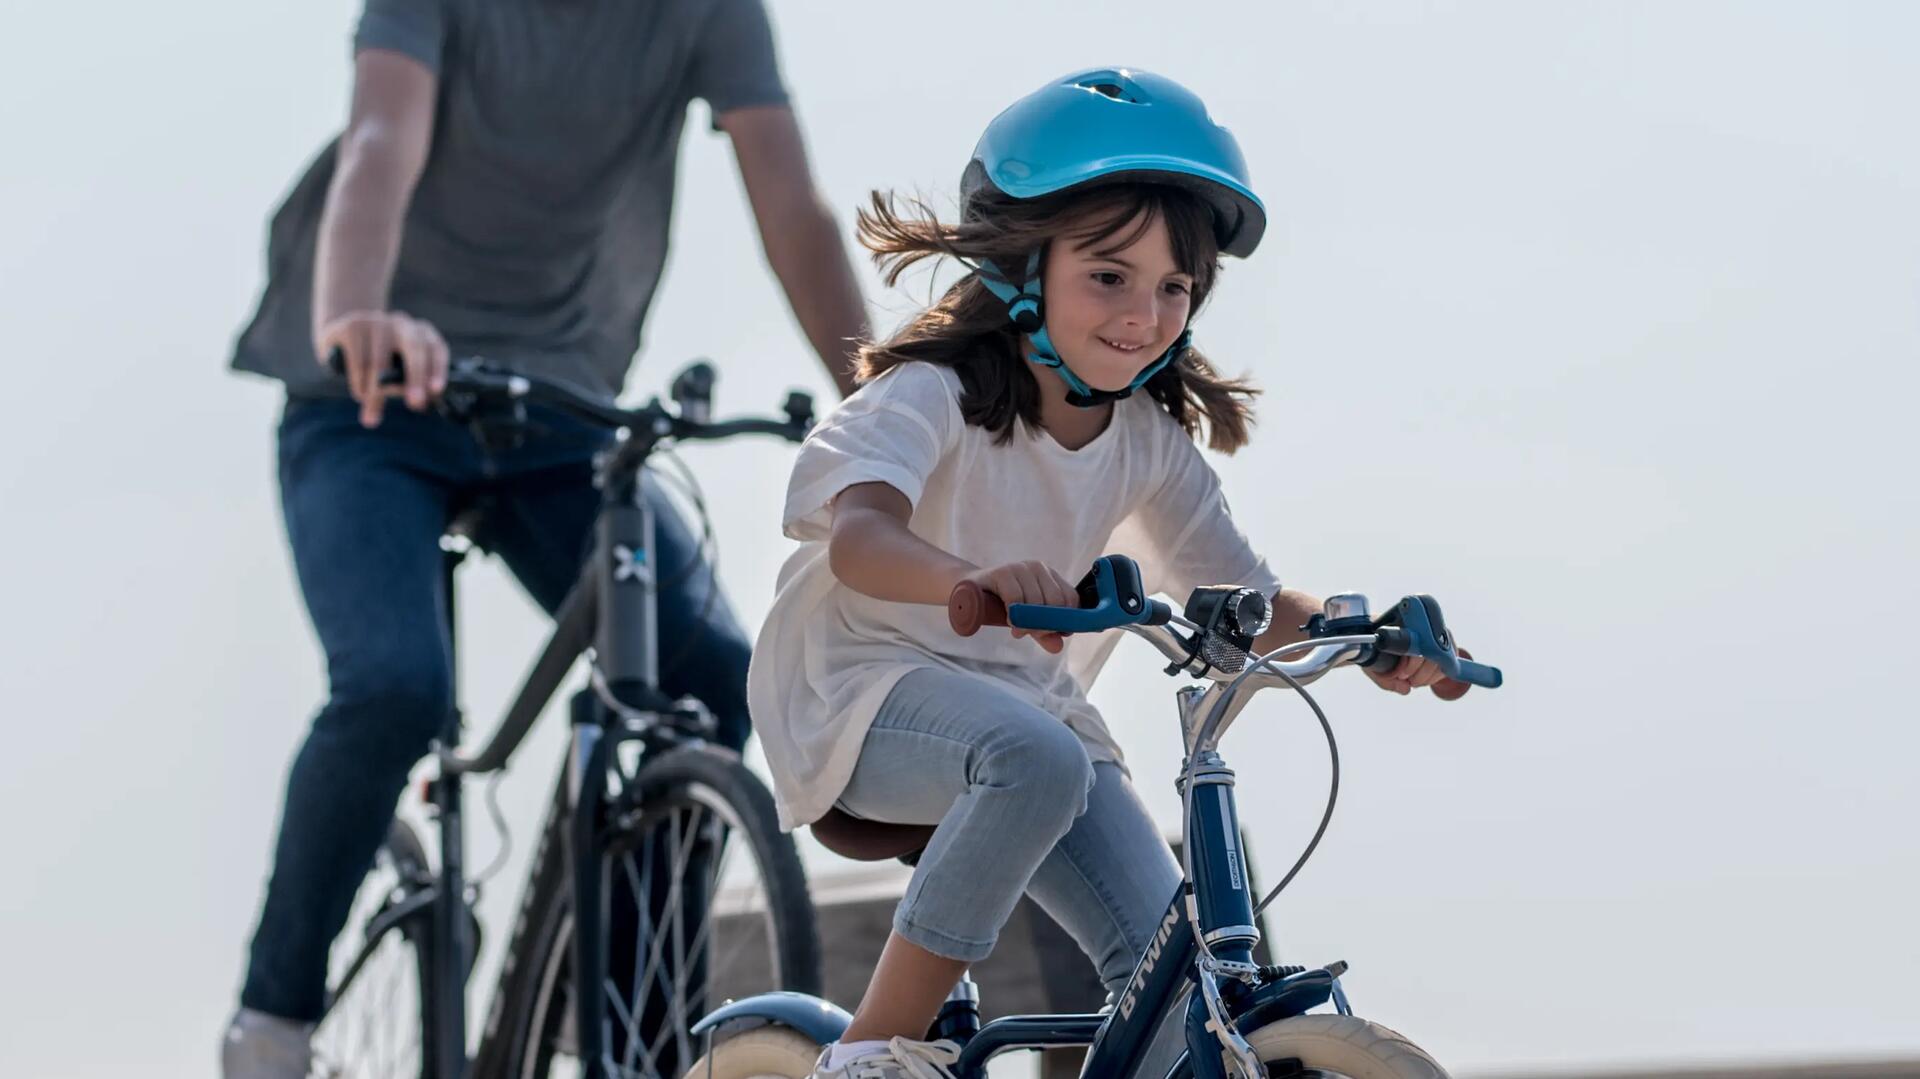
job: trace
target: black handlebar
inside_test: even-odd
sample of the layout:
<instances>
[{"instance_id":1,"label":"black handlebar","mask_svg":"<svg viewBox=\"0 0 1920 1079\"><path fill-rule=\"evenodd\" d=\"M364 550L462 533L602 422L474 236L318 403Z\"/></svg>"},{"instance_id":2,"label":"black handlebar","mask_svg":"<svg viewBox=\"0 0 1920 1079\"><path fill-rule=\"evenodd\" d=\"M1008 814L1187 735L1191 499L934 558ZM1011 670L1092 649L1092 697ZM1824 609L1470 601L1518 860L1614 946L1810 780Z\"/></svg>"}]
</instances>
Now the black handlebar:
<instances>
[{"instance_id":1,"label":"black handlebar","mask_svg":"<svg viewBox=\"0 0 1920 1079\"><path fill-rule=\"evenodd\" d=\"M625 428L653 442L667 437L680 441L710 441L748 434L766 434L796 442L802 440L814 422L812 396L798 391L789 394L783 406L784 419L747 418L715 422L707 420L715 376L712 366L700 361L677 376L672 392L677 407L670 408L657 398L639 409L625 409L606 398L592 395L558 381L495 366L478 357L455 359L448 370L442 408L490 402L545 404L593 424L612 429ZM398 355L378 379L381 386L397 386L406 380ZM337 347L330 352L326 366L337 375L345 375L345 353Z\"/></svg>"}]
</instances>

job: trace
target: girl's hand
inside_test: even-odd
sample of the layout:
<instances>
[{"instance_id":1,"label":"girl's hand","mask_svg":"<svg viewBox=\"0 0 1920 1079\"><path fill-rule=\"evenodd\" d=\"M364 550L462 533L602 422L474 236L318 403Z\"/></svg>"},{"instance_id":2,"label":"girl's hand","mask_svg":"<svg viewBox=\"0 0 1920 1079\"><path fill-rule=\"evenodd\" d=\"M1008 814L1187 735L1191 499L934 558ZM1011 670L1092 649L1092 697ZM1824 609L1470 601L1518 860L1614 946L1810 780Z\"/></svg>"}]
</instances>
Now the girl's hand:
<instances>
[{"instance_id":1,"label":"girl's hand","mask_svg":"<svg viewBox=\"0 0 1920 1079\"><path fill-rule=\"evenodd\" d=\"M997 596L1006 604L1025 603L1078 608L1081 604L1073 586L1053 570L1040 562L1024 561L974 571L962 578ZM1064 639L1060 633L1027 630L1015 627L1011 630L1015 638L1029 636L1050 654L1058 654L1064 648Z\"/></svg>"},{"instance_id":2,"label":"girl's hand","mask_svg":"<svg viewBox=\"0 0 1920 1079\"><path fill-rule=\"evenodd\" d=\"M1412 690L1423 687L1431 687L1435 695L1443 700L1457 700L1471 688L1465 683L1446 678L1432 661L1420 657L1404 656L1396 667L1384 673L1368 669L1364 672L1381 688L1404 695L1410 694ZM1472 658L1470 652L1463 648L1456 648L1462 658Z\"/></svg>"}]
</instances>

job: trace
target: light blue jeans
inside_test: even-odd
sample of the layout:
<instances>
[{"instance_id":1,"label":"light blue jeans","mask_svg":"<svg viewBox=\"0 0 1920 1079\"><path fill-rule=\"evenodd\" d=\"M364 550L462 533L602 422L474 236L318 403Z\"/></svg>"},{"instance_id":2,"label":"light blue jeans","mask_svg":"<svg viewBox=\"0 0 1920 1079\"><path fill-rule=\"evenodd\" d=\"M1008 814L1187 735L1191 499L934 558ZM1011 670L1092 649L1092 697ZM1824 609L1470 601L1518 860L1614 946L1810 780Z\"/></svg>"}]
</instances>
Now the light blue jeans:
<instances>
[{"instance_id":1,"label":"light blue jeans","mask_svg":"<svg viewBox=\"0 0 1920 1079\"><path fill-rule=\"evenodd\" d=\"M1135 961L1162 919L1181 879L1181 870L1122 769L1111 762L1092 763L1081 741L1061 720L1019 699L984 676L925 668L904 676L886 699L865 739L858 765L838 804L856 817L901 823L939 825L895 914L894 927L904 938L938 955L971 962L986 958L1024 890L1070 934L1091 959L1110 994L1123 990Z\"/></svg>"}]
</instances>

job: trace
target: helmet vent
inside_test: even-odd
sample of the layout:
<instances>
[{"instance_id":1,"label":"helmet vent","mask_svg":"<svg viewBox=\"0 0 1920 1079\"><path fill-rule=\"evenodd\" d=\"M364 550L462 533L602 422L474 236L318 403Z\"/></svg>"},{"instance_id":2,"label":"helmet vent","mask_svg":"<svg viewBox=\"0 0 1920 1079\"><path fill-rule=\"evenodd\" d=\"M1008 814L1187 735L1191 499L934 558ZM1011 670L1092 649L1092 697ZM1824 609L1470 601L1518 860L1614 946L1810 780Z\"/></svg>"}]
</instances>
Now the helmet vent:
<instances>
[{"instance_id":1,"label":"helmet vent","mask_svg":"<svg viewBox=\"0 0 1920 1079\"><path fill-rule=\"evenodd\" d=\"M1074 86L1116 101L1134 104L1146 104L1149 98L1139 86L1119 71L1102 71L1088 74L1075 82Z\"/></svg>"}]
</instances>

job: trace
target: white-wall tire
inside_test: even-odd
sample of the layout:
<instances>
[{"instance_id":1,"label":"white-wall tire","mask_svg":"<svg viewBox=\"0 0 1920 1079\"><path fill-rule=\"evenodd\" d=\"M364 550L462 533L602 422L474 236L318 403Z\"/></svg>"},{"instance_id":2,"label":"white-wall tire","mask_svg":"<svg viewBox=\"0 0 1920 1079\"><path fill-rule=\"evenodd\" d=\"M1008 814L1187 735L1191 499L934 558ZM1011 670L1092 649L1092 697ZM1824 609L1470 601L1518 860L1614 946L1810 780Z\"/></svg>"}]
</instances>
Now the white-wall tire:
<instances>
[{"instance_id":1,"label":"white-wall tire","mask_svg":"<svg viewBox=\"0 0 1920 1079\"><path fill-rule=\"evenodd\" d=\"M771 1025L745 1031L717 1044L710 1055L699 1060L686 1072L686 1079L771 1079L809 1079L823 1048L810 1038L788 1027Z\"/></svg>"},{"instance_id":2,"label":"white-wall tire","mask_svg":"<svg viewBox=\"0 0 1920 1079\"><path fill-rule=\"evenodd\" d=\"M1429 1054L1397 1032L1367 1020L1352 1016L1318 1014L1293 1017L1261 1028L1247 1035L1247 1040L1262 1062L1297 1058L1303 1067L1351 1079L1449 1079L1448 1073Z\"/></svg>"}]
</instances>

